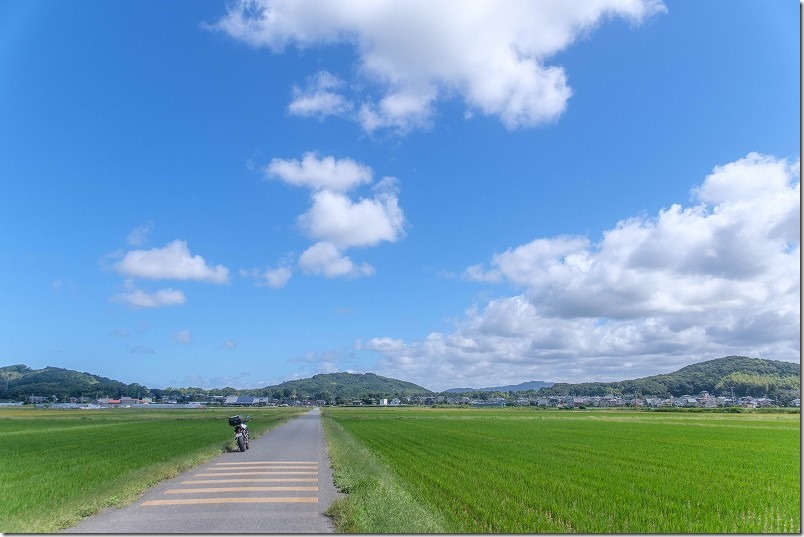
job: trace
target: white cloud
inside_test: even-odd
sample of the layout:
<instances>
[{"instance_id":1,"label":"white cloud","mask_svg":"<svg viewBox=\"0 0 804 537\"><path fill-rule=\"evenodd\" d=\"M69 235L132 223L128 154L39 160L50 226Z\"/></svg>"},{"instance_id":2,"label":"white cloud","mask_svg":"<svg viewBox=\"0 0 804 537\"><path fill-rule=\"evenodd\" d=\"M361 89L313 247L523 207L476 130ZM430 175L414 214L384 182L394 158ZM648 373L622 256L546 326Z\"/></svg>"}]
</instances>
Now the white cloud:
<instances>
[{"instance_id":1,"label":"white cloud","mask_svg":"<svg viewBox=\"0 0 804 537\"><path fill-rule=\"evenodd\" d=\"M155 308L167 306L183 305L186 301L186 297L182 291L169 288L150 293L136 289L116 295L112 298L113 301L126 303L133 307L142 308Z\"/></svg>"},{"instance_id":2,"label":"white cloud","mask_svg":"<svg viewBox=\"0 0 804 537\"><path fill-rule=\"evenodd\" d=\"M498 117L510 130L555 120L564 111L571 93L563 67L547 65L547 61L608 18L621 17L636 23L666 9L658 0L603 0L592 2L509 0L463 2L459 0L410 0L402 3L391 0L329 2L325 0L241 0L230 5L226 15L211 27L256 47L266 47L279 54L292 45L302 49L320 45L352 44L358 57L357 71L363 84L376 92L355 94L350 100L363 103L356 118L367 131L388 127L402 132L428 125L437 101L459 95L467 106L468 116L474 111ZM321 114L344 113L350 108L325 80L323 86L314 84L306 92L294 91L296 113Z\"/></svg>"},{"instance_id":3,"label":"white cloud","mask_svg":"<svg viewBox=\"0 0 804 537\"><path fill-rule=\"evenodd\" d=\"M256 269L251 269L247 270L243 269L240 270L240 275L244 277L249 277L257 280L257 285L269 287L276 289L284 287L289 282L292 277L292 270L290 266L283 265L273 269L269 268L263 271Z\"/></svg>"},{"instance_id":4,"label":"white cloud","mask_svg":"<svg viewBox=\"0 0 804 537\"><path fill-rule=\"evenodd\" d=\"M344 85L343 81L326 71L320 71L308 79L307 87L303 90L295 85L293 89L293 100L288 107L291 114L307 117L343 116L351 112L353 106L343 95L334 91Z\"/></svg>"},{"instance_id":5,"label":"white cloud","mask_svg":"<svg viewBox=\"0 0 804 537\"><path fill-rule=\"evenodd\" d=\"M266 170L268 177L276 177L288 184L311 188L311 208L297 218L297 222L302 232L318 242L307 249L299 258L299 265L306 273L332 277L345 276L356 277L372 275L375 269L367 264L357 265L344 253L348 248L374 246L383 241L396 242L404 235L405 217L398 200L398 183L394 177L385 177L372 187L372 197L353 200L346 192L364 184L370 184L373 180L373 172L370 167L348 158L338 160L330 156L319 158L313 151L304 155L301 162L294 160L273 159ZM283 286L291 276L291 270L286 265L262 276L269 286ZM240 272L245 275L255 276L254 271Z\"/></svg>"},{"instance_id":6,"label":"white cloud","mask_svg":"<svg viewBox=\"0 0 804 537\"><path fill-rule=\"evenodd\" d=\"M139 247L143 246L147 243L154 228L154 225L151 221L132 230L127 237L127 243L131 246Z\"/></svg>"},{"instance_id":7,"label":"white cloud","mask_svg":"<svg viewBox=\"0 0 804 537\"><path fill-rule=\"evenodd\" d=\"M184 344L188 344L192 343L192 335L190 330L185 329L177 332L172 335L172 339L177 343Z\"/></svg>"},{"instance_id":8,"label":"white cloud","mask_svg":"<svg viewBox=\"0 0 804 537\"><path fill-rule=\"evenodd\" d=\"M263 274L263 282L269 287L276 288L280 288L286 285L292 277L292 270L288 267L277 267L279 268L266 270Z\"/></svg>"},{"instance_id":9,"label":"white cloud","mask_svg":"<svg viewBox=\"0 0 804 537\"><path fill-rule=\"evenodd\" d=\"M323 190L313 194L312 198L313 204L309 211L299 217L299 225L310 238L327 241L341 248L357 246L373 246L382 241L395 242L403 232L404 216L395 194L380 194L374 199L362 199L356 203L346 196L340 193Z\"/></svg>"},{"instance_id":10,"label":"white cloud","mask_svg":"<svg viewBox=\"0 0 804 537\"><path fill-rule=\"evenodd\" d=\"M478 387L534 380L570 381L619 380L667 372L692 362L730 355L744 355L790 361L800 361L800 164L753 153L740 160L715 169L693 193L698 204L691 207L674 205L652 218L640 217L621 221L596 244L583 237L541 238L494 256L488 268L477 265L468 268L465 277L479 282L506 282L523 290L518 296L490 300L483 308L472 308L450 333L434 333L419 341L407 343L387 338L375 338L363 347L381 353L380 372L437 389L451 388L453 383Z\"/></svg>"},{"instance_id":11,"label":"white cloud","mask_svg":"<svg viewBox=\"0 0 804 537\"><path fill-rule=\"evenodd\" d=\"M326 276L330 278L346 276L353 277L369 276L374 273L374 268L367 264L357 265L347 256L333 244L328 242L318 242L303 252L299 259L299 265L307 273Z\"/></svg>"},{"instance_id":12,"label":"white cloud","mask_svg":"<svg viewBox=\"0 0 804 537\"><path fill-rule=\"evenodd\" d=\"M134 250L127 252L123 258L114 267L117 272L126 276L155 279L193 280L214 283L228 283L228 269L221 265L212 267L207 265L205 260L200 255L191 255L186 242L181 240L175 240L162 248L156 248L148 250Z\"/></svg>"},{"instance_id":13,"label":"white cloud","mask_svg":"<svg viewBox=\"0 0 804 537\"><path fill-rule=\"evenodd\" d=\"M336 160L333 156L329 156L319 159L314 152L308 152L303 157L301 162L294 160L272 159L266 170L268 177L275 177L294 186L307 187L316 190L324 189L339 192L345 192L363 184L371 183L373 175L371 168L348 158Z\"/></svg>"}]
</instances>

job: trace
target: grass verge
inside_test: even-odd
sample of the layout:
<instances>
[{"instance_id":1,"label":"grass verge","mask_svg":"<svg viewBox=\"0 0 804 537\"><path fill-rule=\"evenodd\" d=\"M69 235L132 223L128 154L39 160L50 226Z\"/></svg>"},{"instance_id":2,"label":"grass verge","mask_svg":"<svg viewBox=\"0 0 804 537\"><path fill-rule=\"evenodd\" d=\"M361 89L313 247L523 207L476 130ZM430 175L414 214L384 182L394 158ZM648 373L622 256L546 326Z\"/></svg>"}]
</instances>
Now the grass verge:
<instances>
[{"instance_id":1,"label":"grass verge","mask_svg":"<svg viewBox=\"0 0 804 537\"><path fill-rule=\"evenodd\" d=\"M367 533L376 534L399 533L445 533L445 525L441 516L426 505L421 503L399 483L393 471L324 413L322 423L333 468L334 482L341 492L347 493L346 497L337 500L329 507L328 514L333 517L338 533Z\"/></svg>"}]
</instances>

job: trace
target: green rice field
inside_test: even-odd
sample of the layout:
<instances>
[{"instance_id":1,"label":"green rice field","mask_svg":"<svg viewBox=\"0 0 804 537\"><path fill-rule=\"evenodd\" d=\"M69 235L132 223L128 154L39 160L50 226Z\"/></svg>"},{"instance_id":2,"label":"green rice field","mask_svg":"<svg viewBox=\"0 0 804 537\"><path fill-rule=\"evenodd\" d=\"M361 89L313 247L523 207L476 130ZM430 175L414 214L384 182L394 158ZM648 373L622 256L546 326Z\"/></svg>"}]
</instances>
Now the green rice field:
<instances>
[{"instance_id":1,"label":"green rice field","mask_svg":"<svg viewBox=\"0 0 804 537\"><path fill-rule=\"evenodd\" d=\"M335 481L350 490L349 497L332 511L350 531L370 533L400 532L493 533L801 533L800 479L801 471L800 414L659 413L622 411L552 411L524 409L332 409L325 410L325 429L332 445ZM398 502L382 500L381 490L393 490L412 505L413 516L404 510L384 517L377 512L400 509ZM423 512L431 523L424 529L416 524Z\"/></svg>"},{"instance_id":2,"label":"green rice field","mask_svg":"<svg viewBox=\"0 0 804 537\"><path fill-rule=\"evenodd\" d=\"M107 506L126 504L136 499L146 488L234 447L232 430L225 418L235 413L250 414L253 419L248 425L253 436L257 436L305 410L291 408L241 409L201 409L150 410L132 409L74 410L0 409L0 533L51 533L67 527Z\"/></svg>"}]
</instances>

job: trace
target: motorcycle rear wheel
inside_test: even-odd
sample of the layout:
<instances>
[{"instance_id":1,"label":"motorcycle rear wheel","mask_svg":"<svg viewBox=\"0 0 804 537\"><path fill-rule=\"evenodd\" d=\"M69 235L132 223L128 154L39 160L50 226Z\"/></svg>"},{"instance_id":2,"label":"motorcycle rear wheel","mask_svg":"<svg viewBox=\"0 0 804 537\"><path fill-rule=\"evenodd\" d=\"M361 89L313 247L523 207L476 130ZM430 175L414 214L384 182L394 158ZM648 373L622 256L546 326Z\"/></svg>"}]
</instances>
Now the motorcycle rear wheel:
<instances>
[{"instance_id":1,"label":"motorcycle rear wheel","mask_svg":"<svg viewBox=\"0 0 804 537\"><path fill-rule=\"evenodd\" d=\"M238 447L240 452L244 452L246 449L245 442L242 436L237 438Z\"/></svg>"}]
</instances>

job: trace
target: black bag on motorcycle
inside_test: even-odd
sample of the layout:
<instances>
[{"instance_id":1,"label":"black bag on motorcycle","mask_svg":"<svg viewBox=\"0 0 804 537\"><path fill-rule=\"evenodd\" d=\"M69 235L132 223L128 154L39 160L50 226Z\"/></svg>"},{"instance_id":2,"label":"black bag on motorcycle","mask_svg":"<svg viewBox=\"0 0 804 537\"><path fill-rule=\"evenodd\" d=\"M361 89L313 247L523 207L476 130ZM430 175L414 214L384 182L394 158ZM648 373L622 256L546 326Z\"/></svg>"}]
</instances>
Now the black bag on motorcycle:
<instances>
[{"instance_id":1,"label":"black bag on motorcycle","mask_svg":"<svg viewBox=\"0 0 804 537\"><path fill-rule=\"evenodd\" d=\"M233 426L241 425L243 422L242 416L238 415L230 417L229 416L228 421L229 425L235 427Z\"/></svg>"}]
</instances>

